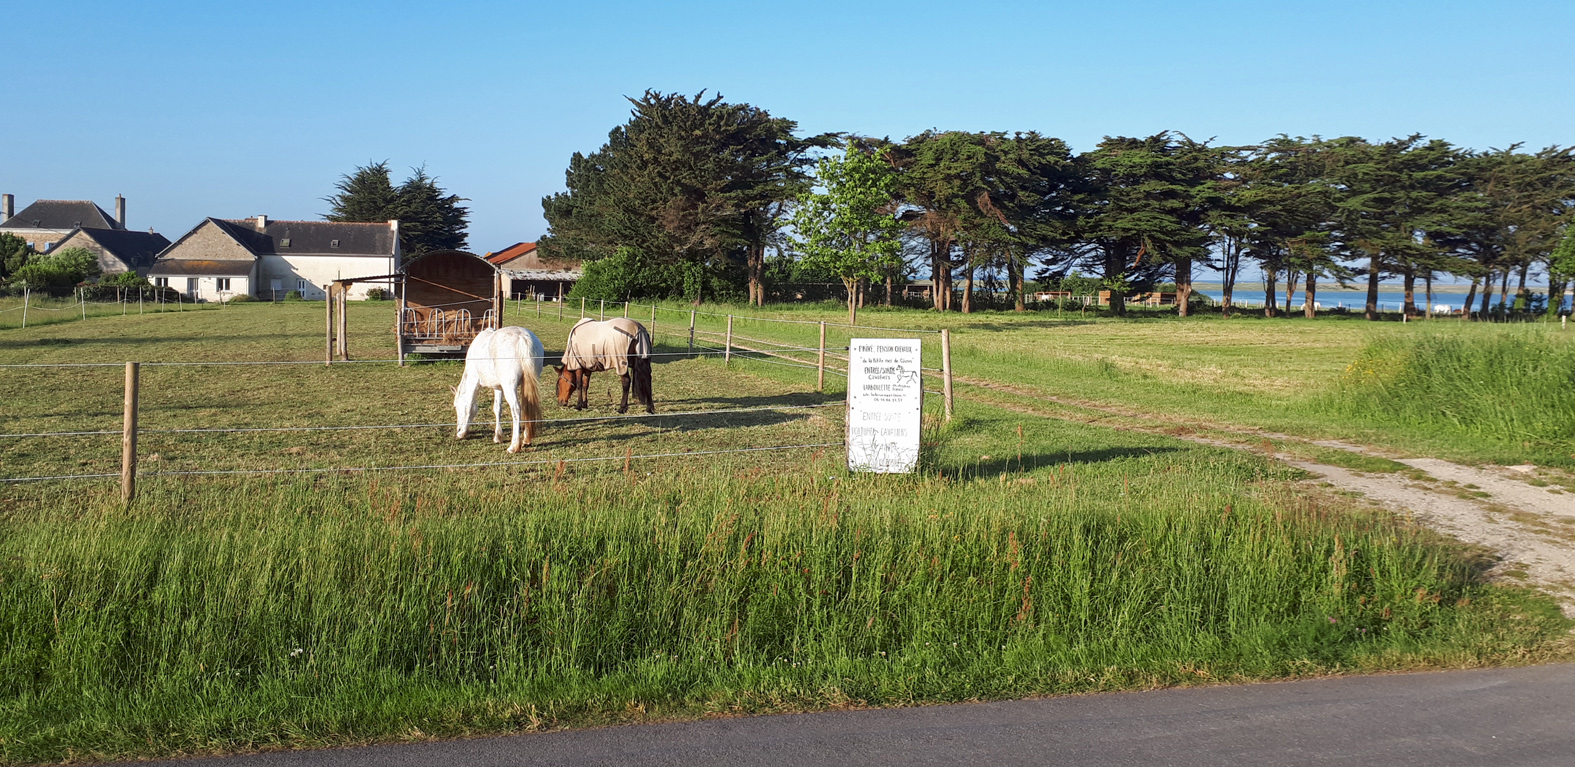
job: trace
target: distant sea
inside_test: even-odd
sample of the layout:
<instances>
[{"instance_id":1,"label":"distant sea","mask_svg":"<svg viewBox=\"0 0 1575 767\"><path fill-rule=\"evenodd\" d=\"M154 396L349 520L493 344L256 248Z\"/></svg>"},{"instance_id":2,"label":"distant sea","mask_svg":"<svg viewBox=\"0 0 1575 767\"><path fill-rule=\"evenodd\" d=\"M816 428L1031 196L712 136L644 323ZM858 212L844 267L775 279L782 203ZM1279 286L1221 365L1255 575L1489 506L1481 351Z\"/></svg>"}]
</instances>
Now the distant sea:
<instances>
[{"instance_id":1,"label":"distant sea","mask_svg":"<svg viewBox=\"0 0 1575 767\"><path fill-rule=\"evenodd\" d=\"M1316 292L1315 301L1321 308L1330 309L1341 307L1350 308L1365 308L1367 295L1365 290L1359 291L1320 290ZM1435 289L1433 301L1436 312L1460 312L1466 296L1464 292L1440 292ZM1239 286L1233 294L1233 305L1261 307L1265 301L1264 291L1258 286L1246 289ZM1380 290L1378 297L1380 311L1402 311L1404 304L1404 291ZM1221 290L1205 288L1197 291L1218 301L1224 297ZM1292 300L1292 307L1299 309L1304 305L1304 290L1298 289ZM1414 298L1419 310L1423 307L1427 295L1418 288ZM1282 285L1276 292L1276 298L1280 305L1284 306L1286 295ZM1547 287L1531 290L1535 295L1546 295ZM1480 293L1473 301L1473 307L1481 307ZM1570 306L1570 298L1566 295L1563 305ZM1498 295L1495 290L1492 302L1497 303Z\"/></svg>"}]
</instances>

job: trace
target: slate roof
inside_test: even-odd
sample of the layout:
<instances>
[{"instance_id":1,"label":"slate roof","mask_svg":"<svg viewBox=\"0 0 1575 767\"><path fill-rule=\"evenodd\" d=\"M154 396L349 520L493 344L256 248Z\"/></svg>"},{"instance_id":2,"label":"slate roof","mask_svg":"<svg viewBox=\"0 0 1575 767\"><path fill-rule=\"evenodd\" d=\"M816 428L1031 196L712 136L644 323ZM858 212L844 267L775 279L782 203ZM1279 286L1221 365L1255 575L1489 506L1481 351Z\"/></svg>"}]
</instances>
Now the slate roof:
<instances>
[{"instance_id":1,"label":"slate roof","mask_svg":"<svg viewBox=\"0 0 1575 767\"><path fill-rule=\"evenodd\" d=\"M121 227L111 215L91 201L37 200L0 225L0 230L33 228L67 230L79 228L112 229L120 231Z\"/></svg>"},{"instance_id":2,"label":"slate roof","mask_svg":"<svg viewBox=\"0 0 1575 767\"><path fill-rule=\"evenodd\" d=\"M149 270L149 276L175 276L179 275L196 276L249 276L257 262L253 260L213 260L191 259L167 259L158 262Z\"/></svg>"},{"instance_id":3,"label":"slate roof","mask_svg":"<svg viewBox=\"0 0 1575 767\"><path fill-rule=\"evenodd\" d=\"M153 264L159 254L170 245L170 241L161 234L131 230L84 228L81 233L90 237L110 254L133 268L140 268Z\"/></svg>"},{"instance_id":4,"label":"slate roof","mask_svg":"<svg viewBox=\"0 0 1575 767\"><path fill-rule=\"evenodd\" d=\"M258 232L254 219L232 220L212 219L256 255L280 255L303 254L346 256L390 257L394 254L397 240L396 234L388 223L348 223L321 221L269 221L264 231Z\"/></svg>"}]
</instances>

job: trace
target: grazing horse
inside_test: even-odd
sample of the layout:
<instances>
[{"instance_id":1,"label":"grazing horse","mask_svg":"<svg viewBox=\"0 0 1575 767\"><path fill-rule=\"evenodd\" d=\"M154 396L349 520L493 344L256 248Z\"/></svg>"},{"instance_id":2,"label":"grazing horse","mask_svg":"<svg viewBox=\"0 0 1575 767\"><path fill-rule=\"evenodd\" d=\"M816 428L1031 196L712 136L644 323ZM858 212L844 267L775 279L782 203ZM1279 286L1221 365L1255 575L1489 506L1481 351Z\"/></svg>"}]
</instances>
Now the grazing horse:
<instances>
[{"instance_id":1,"label":"grazing horse","mask_svg":"<svg viewBox=\"0 0 1575 767\"><path fill-rule=\"evenodd\" d=\"M539 377L544 365L544 349L538 338L525 328L511 327L484 330L475 337L467 352L464 372L460 386L453 387L458 439L465 439L477 407L476 392L481 387L493 389L495 422L494 443L502 442L501 411L503 402L507 400L513 420L512 439L506 452L517 453L521 448L522 405L524 413L524 445L530 445L535 435L537 422L543 417L540 402Z\"/></svg>"},{"instance_id":2,"label":"grazing horse","mask_svg":"<svg viewBox=\"0 0 1575 767\"><path fill-rule=\"evenodd\" d=\"M578 390L577 410L587 408L587 392L592 371L616 370L622 382L622 400L618 412L627 413L632 383L637 402L645 405L647 413L654 413L651 377L651 338L647 330L637 321L623 318L597 322L588 318L580 320L571 330L558 371L557 395L560 406L568 407L570 397Z\"/></svg>"}]
</instances>

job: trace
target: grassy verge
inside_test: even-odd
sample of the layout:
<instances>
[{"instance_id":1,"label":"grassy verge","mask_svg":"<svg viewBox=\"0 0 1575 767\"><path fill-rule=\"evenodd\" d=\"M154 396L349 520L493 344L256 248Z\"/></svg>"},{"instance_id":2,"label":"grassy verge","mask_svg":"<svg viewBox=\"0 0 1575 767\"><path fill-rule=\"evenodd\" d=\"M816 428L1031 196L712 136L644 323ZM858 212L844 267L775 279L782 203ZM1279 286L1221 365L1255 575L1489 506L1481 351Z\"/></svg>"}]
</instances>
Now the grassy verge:
<instances>
[{"instance_id":1,"label":"grassy verge","mask_svg":"<svg viewBox=\"0 0 1575 767\"><path fill-rule=\"evenodd\" d=\"M847 476L831 454L789 468L695 460L656 471L525 472L508 477L477 470L403 479L336 475L286 482L155 482L132 510L121 510L106 491L43 487L9 509L0 555L0 752L8 762L178 754L469 734L696 715L963 700L1371 670L1498 663L1541 657L1567 624L1546 598L1477 581L1475 559L1422 530L1346 507L1341 500L1281 489L1285 471L1255 456L969 407L915 477Z\"/></svg>"},{"instance_id":2,"label":"grassy verge","mask_svg":"<svg viewBox=\"0 0 1575 767\"><path fill-rule=\"evenodd\" d=\"M1412 432L1444 432L1461 441L1479 443L1509 454L1517 451L1539 464L1569 465L1575 458L1575 345L1556 337L1556 331L1522 329L1490 336L1463 337L1458 334L1379 339L1369 343L1343 373L1336 390L1317 400L1320 411L1354 419L1376 421Z\"/></svg>"}]
</instances>

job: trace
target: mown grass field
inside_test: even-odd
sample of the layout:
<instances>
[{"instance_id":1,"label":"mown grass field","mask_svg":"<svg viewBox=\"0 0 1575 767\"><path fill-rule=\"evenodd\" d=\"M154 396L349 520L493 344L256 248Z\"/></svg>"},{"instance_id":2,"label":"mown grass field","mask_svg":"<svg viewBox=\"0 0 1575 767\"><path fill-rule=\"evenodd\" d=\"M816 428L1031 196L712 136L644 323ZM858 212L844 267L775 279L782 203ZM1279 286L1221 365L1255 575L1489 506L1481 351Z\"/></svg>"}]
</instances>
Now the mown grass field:
<instances>
[{"instance_id":1,"label":"mown grass field","mask_svg":"<svg viewBox=\"0 0 1575 767\"><path fill-rule=\"evenodd\" d=\"M922 472L911 476L848 475L838 448L687 456L682 453L842 441L840 407L679 418L547 423L532 451L510 458L486 436L453 440L448 387L460 377L459 364L144 367L142 424L146 429L426 424L412 429L143 435L141 498L125 509L111 480L0 484L0 759L35 762L329 745L710 715L978 699L1394 669L1516 663L1561 656L1568 623L1545 596L1480 580L1481 557L1417 527L1290 483L1293 472L1258 456L1144 434L1034 418L963 398L956 420L942 426L933 407ZM323 352L319 303L96 319L0 333L0 363L160 361L314 361ZM678 354L655 366L659 412L839 402L841 378L816 394L813 372L746 360L685 359ZM0 368L0 433L118 428L120 368ZM1073 334L1134 351L1148 344L1178 368L1200 354L1144 321L1044 327L1004 314L956 327L959 374L991 376L990 336L1029 370L1042 358L1029 337ZM0 476L116 471L118 436L0 440ZM389 304L351 305L352 352L363 359L391 357ZM1355 332L1346 348L1307 335L1309 376L1348 365L1367 337ZM574 318L536 317L529 305L509 320L536 330L552 351ZM1084 377L1043 371L1011 380L1068 394ZM339 468L535 461L524 465L370 472ZM299 475L178 475L177 470L328 469ZM1238 368L1274 354L1227 332ZM876 313L871 324L937 326L925 314ZM776 340L800 342L818 326L773 326ZM590 415L610 415L607 378ZM687 335L687 313L658 319ZM667 338L657 352L682 352L688 342ZM581 417L548 404L548 418Z\"/></svg>"}]
</instances>

